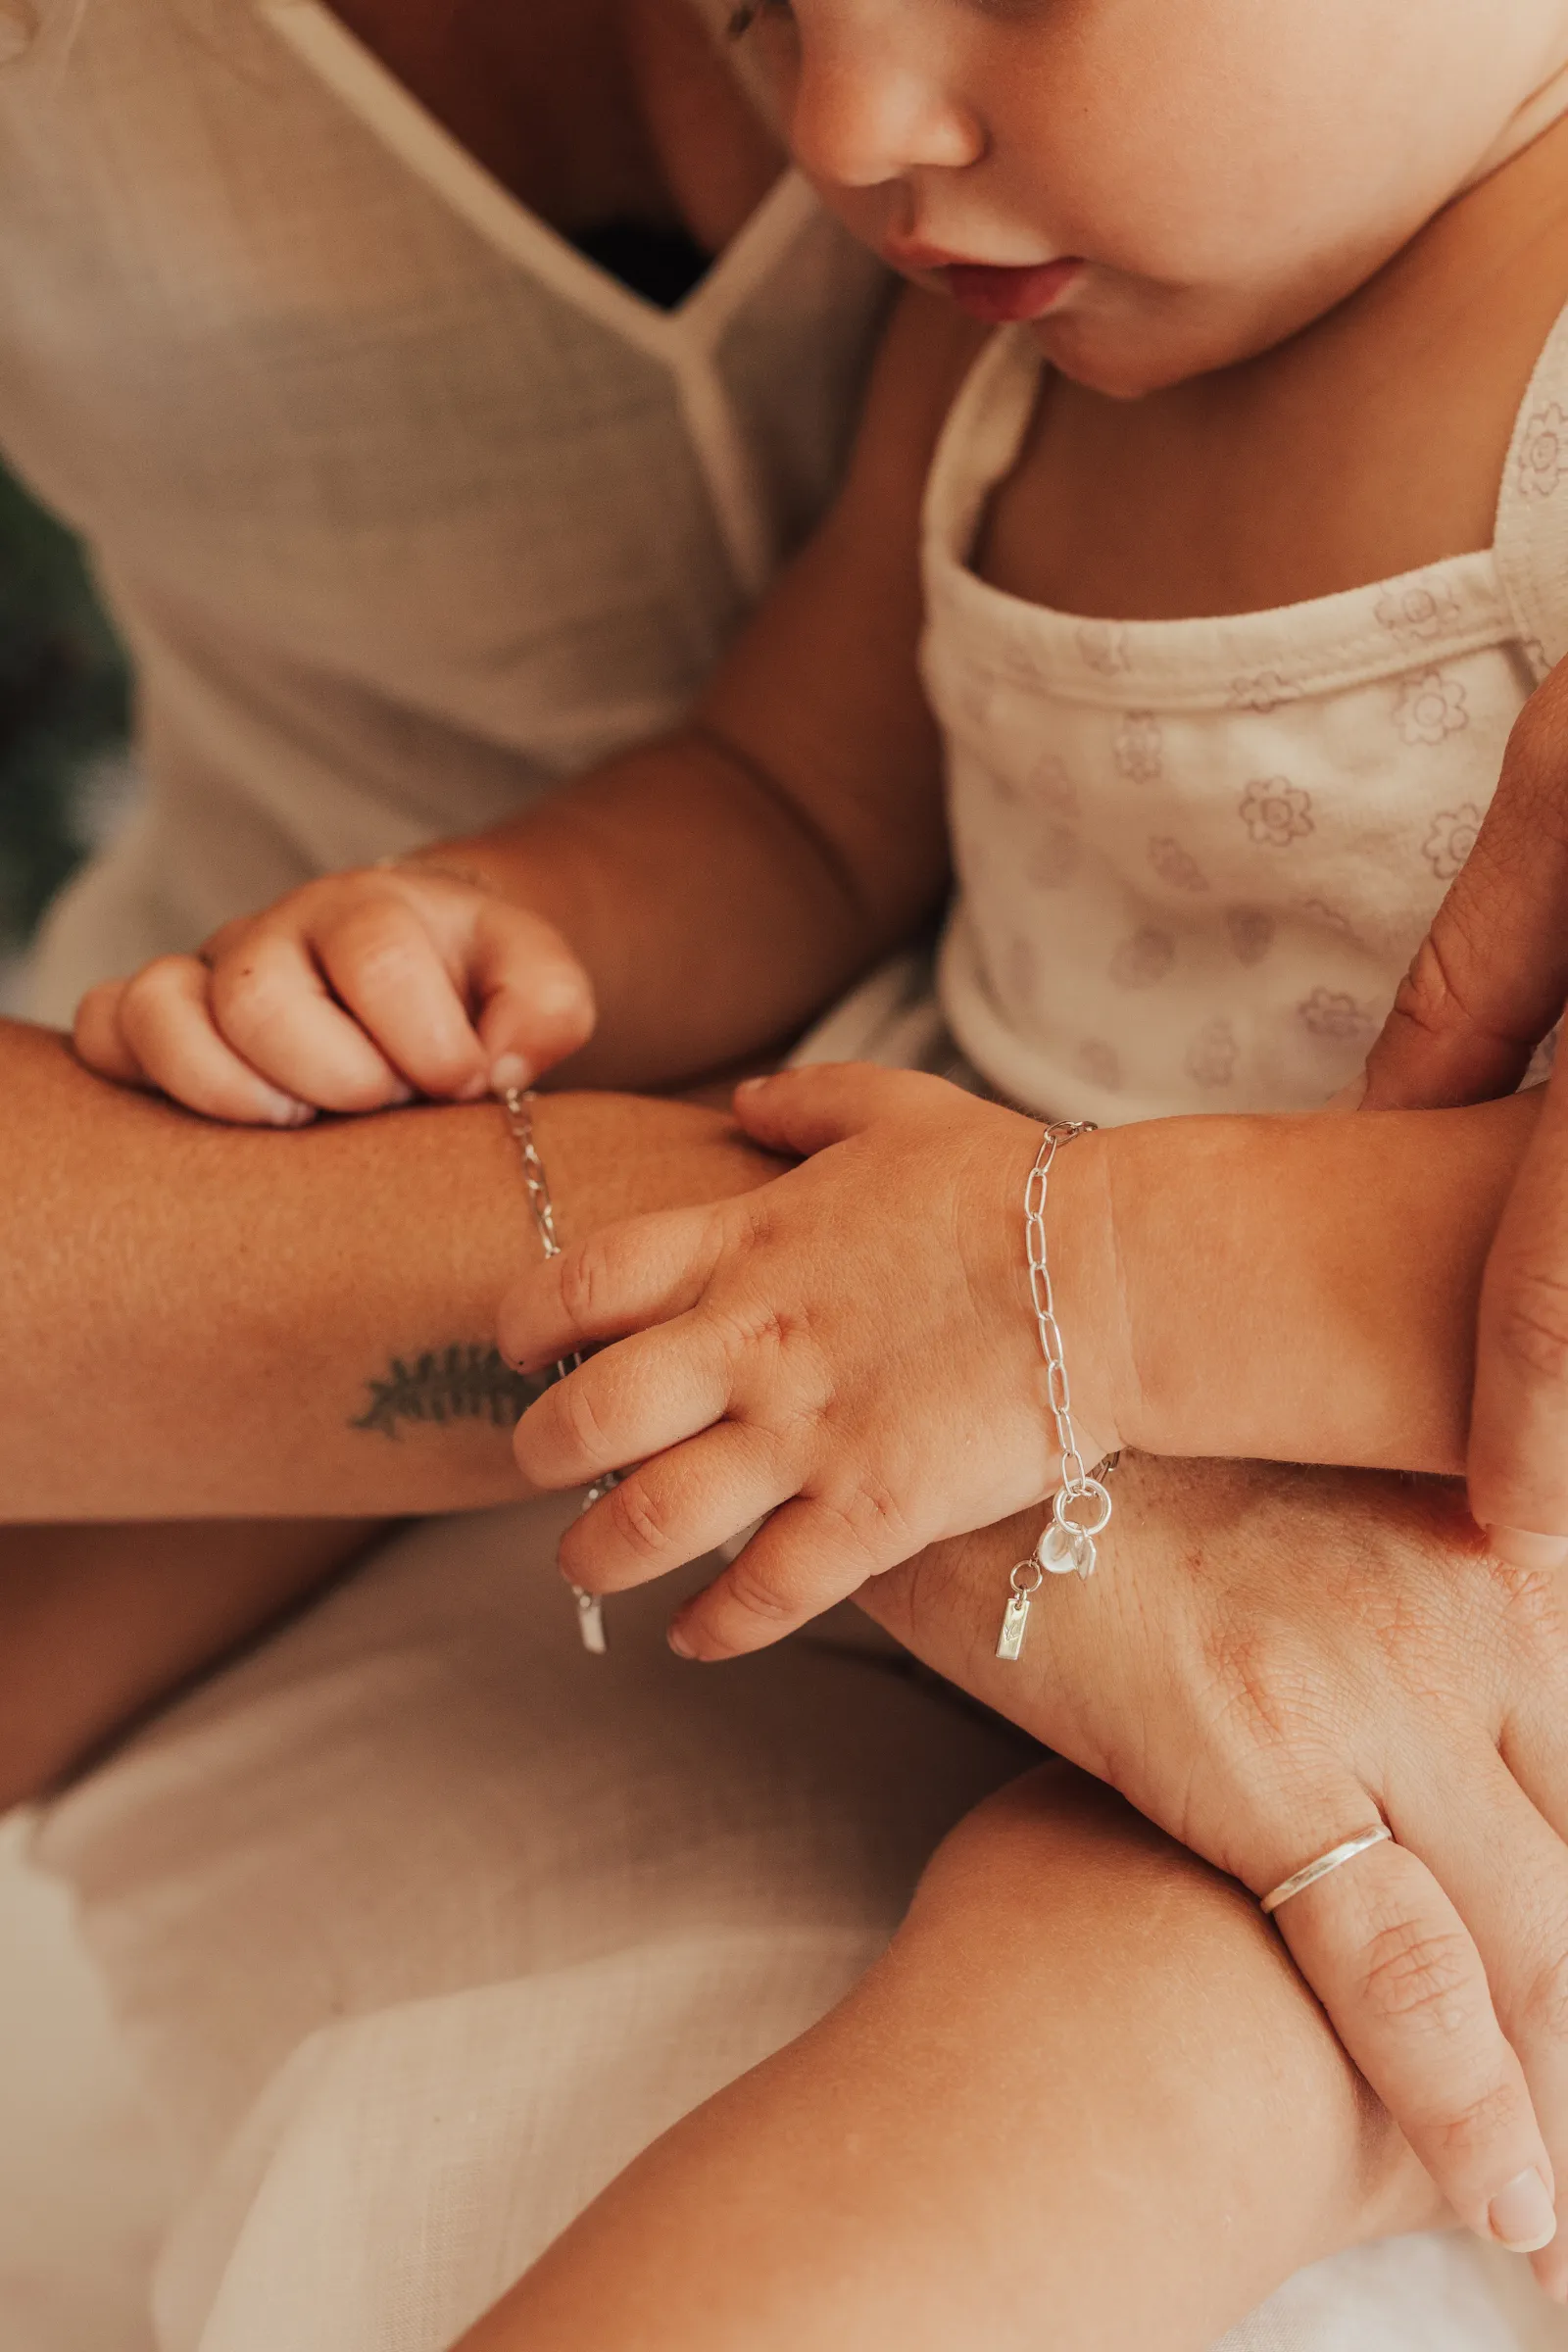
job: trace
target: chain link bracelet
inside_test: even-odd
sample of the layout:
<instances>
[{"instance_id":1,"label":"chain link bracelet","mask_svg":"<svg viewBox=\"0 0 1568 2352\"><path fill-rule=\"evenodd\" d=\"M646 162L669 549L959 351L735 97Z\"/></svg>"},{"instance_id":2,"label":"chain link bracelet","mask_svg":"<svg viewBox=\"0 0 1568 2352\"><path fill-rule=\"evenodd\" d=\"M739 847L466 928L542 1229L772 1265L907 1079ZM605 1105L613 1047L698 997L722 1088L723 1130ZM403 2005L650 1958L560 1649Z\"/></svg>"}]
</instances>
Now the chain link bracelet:
<instances>
[{"instance_id":1,"label":"chain link bracelet","mask_svg":"<svg viewBox=\"0 0 1568 2352\"><path fill-rule=\"evenodd\" d=\"M1047 1126L1026 1185L1024 1206L1031 1298L1047 1374L1047 1393L1061 1458L1061 1484L1054 1495L1052 1516L1029 1557L1015 1564L1009 1575L1009 1594L995 1652L999 1659L1015 1662L1020 1658L1031 1603L1049 1574L1091 1577L1098 1563L1097 1543L1110 1521L1114 1504L1103 1481L1113 1473L1118 1456L1111 1453L1089 1472L1083 1460L1073 1421L1071 1392L1049 1268L1045 1220L1050 1175L1058 1149L1095 1129L1094 1122L1053 1122Z\"/></svg>"},{"instance_id":2,"label":"chain link bracelet","mask_svg":"<svg viewBox=\"0 0 1568 2352\"><path fill-rule=\"evenodd\" d=\"M524 1183L546 1260L562 1255L547 1174L537 1149L532 1112L534 1093L511 1086L497 1097L507 1117L508 1129L518 1150ZM608 1646L602 1599L576 1587L570 1587L577 1605L579 1630L583 1647L593 1655L606 1655ZM585 1492L580 1510L585 1513L619 1483L619 1474L612 1471L593 1482ZM555 1378L562 1381L580 1366L584 1359L579 1351L556 1362Z\"/></svg>"}]
</instances>

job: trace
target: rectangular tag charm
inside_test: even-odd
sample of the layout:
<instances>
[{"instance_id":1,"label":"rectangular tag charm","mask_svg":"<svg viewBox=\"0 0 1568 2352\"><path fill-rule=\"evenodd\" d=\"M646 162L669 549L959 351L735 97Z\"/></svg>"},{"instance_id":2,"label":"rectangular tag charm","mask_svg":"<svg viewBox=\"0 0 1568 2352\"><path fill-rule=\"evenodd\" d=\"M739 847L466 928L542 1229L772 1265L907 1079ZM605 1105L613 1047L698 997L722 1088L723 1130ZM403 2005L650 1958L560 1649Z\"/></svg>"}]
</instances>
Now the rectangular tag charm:
<instances>
[{"instance_id":1,"label":"rectangular tag charm","mask_svg":"<svg viewBox=\"0 0 1568 2352\"><path fill-rule=\"evenodd\" d=\"M579 1632L583 1649L591 1655L603 1656L608 1654L608 1643L601 1598L574 1588L579 1615Z\"/></svg>"},{"instance_id":2,"label":"rectangular tag charm","mask_svg":"<svg viewBox=\"0 0 1568 2352\"><path fill-rule=\"evenodd\" d=\"M999 1636L995 1654L1000 1660L1016 1661L1020 1655L1030 1609L1030 1595L1014 1592L1009 1599Z\"/></svg>"}]
</instances>

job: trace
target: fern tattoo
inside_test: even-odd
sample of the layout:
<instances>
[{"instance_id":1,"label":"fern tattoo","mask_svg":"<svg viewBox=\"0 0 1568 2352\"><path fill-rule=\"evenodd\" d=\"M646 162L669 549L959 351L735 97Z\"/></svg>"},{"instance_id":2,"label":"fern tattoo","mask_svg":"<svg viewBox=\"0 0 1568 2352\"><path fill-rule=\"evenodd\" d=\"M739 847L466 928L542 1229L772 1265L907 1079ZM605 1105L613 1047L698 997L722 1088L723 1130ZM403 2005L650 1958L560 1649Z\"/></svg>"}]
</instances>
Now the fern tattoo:
<instances>
[{"instance_id":1,"label":"fern tattoo","mask_svg":"<svg viewBox=\"0 0 1568 2352\"><path fill-rule=\"evenodd\" d=\"M388 1378L368 1380L369 1403L364 1414L349 1423L354 1430L378 1433L395 1442L400 1421L442 1424L486 1418L493 1427L510 1430L547 1384L543 1378L520 1374L508 1365L494 1346L453 1344L440 1352L426 1351L411 1364L400 1358L391 1359Z\"/></svg>"}]
</instances>

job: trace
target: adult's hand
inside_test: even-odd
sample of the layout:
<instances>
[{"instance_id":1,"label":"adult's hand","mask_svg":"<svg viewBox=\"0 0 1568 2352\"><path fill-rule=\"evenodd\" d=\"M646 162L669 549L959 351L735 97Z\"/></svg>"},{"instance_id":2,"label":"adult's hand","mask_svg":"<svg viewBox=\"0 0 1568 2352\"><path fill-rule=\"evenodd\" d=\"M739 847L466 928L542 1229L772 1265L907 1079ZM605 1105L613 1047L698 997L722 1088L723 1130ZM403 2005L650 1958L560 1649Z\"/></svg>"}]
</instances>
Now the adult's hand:
<instances>
[{"instance_id":1,"label":"adult's hand","mask_svg":"<svg viewBox=\"0 0 1568 2352\"><path fill-rule=\"evenodd\" d=\"M1526 2249L1552 2230L1555 2183L1568 2180L1568 1591L1487 1556L1452 1488L1369 1474L1127 1458L1097 1577L1050 1581L1036 1600L1020 1664L994 1657L1009 1563L1029 1553L1040 1513L935 1548L862 1589L860 1605L934 1668L1117 1789L1151 1819L1258 1895L1382 1816L1395 1834L1284 1905L1276 1923L1356 2064L1387 2105L1459 2219L1482 2235ZM1568 2300L1568 2232L1535 2259L1546 2289Z\"/></svg>"},{"instance_id":2,"label":"adult's hand","mask_svg":"<svg viewBox=\"0 0 1568 2352\"><path fill-rule=\"evenodd\" d=\"M1558 666L1528 704L1510 739L1498 787L1466 861L1440 908L1368 1060L1363 1107L1457 1104L1508 1093L1516 1086L1568 1002L1568 662ZM1568 1069L1558 1063L1548 1084L1543 1116L1496 1233L1483 1286L1468 1467L1471 1507L1498 1553L1521 1567L1568 1566Z\"/></svg>"}]
</instances>

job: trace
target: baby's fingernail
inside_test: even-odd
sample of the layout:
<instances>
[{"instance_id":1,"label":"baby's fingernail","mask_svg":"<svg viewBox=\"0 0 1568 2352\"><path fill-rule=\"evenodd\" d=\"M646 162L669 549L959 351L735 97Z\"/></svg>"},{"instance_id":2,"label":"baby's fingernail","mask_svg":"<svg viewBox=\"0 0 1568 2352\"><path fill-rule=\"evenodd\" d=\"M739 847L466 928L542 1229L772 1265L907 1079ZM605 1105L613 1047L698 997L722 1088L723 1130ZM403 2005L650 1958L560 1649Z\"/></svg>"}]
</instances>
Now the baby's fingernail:
<instances>
[{"instance_id":1,"label":"baby's fingernail","mask_svg":"<svg viewBox=\"0 0 1568 2352\"><path fill-rule=\"evenodd\" d=\"M314 1121L317 1116L315 1107L302 1102L282 1096L272 1096L269 1102L268 1114L272 1124L280 1128L295 1129Z\"/></svg>"},{"instance_id":2,"label":"baby's fingernail","mask_svg":"<svg viewBox=\"0 0 1568 2352\"><path fill-rule=\"evenodd\" d=\"M1533 2253L1550 2243L1556 2232L1556 2217L1552 2198L1540 2172L1533 2168L1520 2174L1492 2200L1487 2217L1493 2237L1513 2253Z\"/></svg>"},{"instance_id":3,"label":"baby's fingernail","mask_svg":"<svg viewBox=\"0 0 1568 2352\"><path fill-rule=\"evenodd\" d=\"M471 1102L477 1101L492 1092L496 1091L492 1080L481 1074L471 1079L457 1092L456 1100L463 1102Z\"/></svg>"},{"instance_id":4,"label":"baby's fingernail","mask_svg":"<svg viewBox=\"0 0 1568 2352\"><path fill-rule=\"evenodd\" d=\"M1369 1086L1368 1072L1363 1068L1355 1077L1330 1099L1323 1107L1332 1112L1351 1112L1359 1108L1366 1097Z\"/></svg>"},{"instance_id":5,"label":"baby's fingernail","mask_svg":"<svg viewBox=\"0 0 1568 2352\"><path fill-rule=\"evenodd\" d=\"M489 1075L490 1090L497 1094L525 1089L532 1083L533 1071L528 1062L519 1054L511 1054L499 1056L492 1066Z\"/></svg>"},{"instance_id":6,"label":"baby's fingernail","mask_svg":"<svg viewBox=\"0 0 1568 2352\"><path fill-rule=\"evenodd\" d=\"M760 1092L769 1083L766 1075L759 1075L745 1079L737 1084L735 1092L738 1096L749 1096Z\"/></svg>"},{"instance_id":7,"label":"baby's fingernail","mask_svg":"<svg viewBox=\"0 0 1568 2352\"><path fill-rule=\"evenodd\" d=\"M1508 1564L1530 1571L1554 1573L1568 1564L1568 1539L1506 1527L1494 1526L1486 1530L1490 1547L1495 1556Z\"/></svg>"},{"instance_id":8,"label":"baby's fingernail","mask_svg":"<svg viewBox=\"0 0 1568 2352\"><path fill-rule=\"evenodd\" d=\"M697 1653L678 1625L673 1625L667 1630L666 1637L667 1644L673 1653L685 1660L696 1660Z\"/></svg>"}]
</instances>

